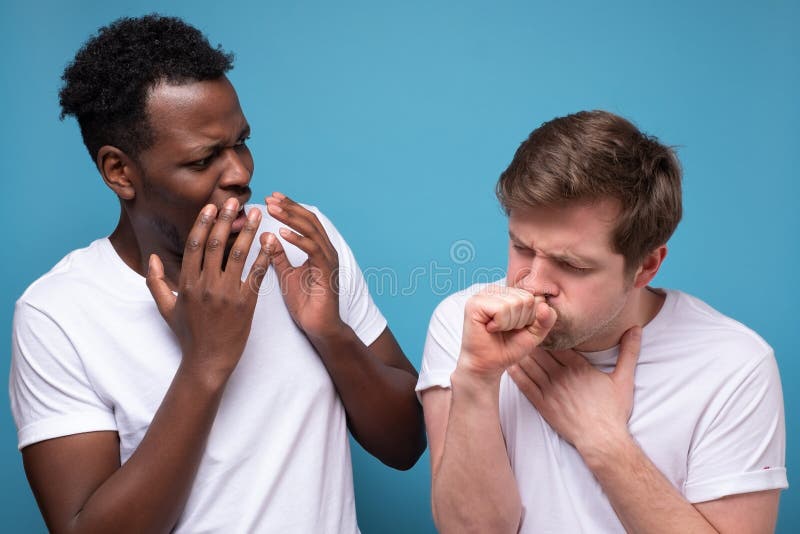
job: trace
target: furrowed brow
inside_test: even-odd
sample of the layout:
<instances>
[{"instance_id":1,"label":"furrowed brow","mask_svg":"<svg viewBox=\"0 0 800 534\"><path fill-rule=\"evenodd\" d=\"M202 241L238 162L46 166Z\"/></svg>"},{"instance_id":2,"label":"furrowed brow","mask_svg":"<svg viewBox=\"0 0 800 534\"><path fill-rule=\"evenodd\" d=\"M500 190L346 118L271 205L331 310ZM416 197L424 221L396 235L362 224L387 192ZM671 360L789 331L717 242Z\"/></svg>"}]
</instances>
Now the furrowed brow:
<instances>
[{"instance_id":1,"label":"furrowed brow","mask_svg":"<svg viewBox=\"0 0 800 534\"><path fill-rule=\"evenodd\" d=\"M591 267L597 266L595 262L587 258L572 254L554 253L546 253L537 249L531 244L527 244L510 230L508 233L511 241L515 244L533 250L540 255L554 260L560 262L582 266Z\"/></svg>"}]
</instances>

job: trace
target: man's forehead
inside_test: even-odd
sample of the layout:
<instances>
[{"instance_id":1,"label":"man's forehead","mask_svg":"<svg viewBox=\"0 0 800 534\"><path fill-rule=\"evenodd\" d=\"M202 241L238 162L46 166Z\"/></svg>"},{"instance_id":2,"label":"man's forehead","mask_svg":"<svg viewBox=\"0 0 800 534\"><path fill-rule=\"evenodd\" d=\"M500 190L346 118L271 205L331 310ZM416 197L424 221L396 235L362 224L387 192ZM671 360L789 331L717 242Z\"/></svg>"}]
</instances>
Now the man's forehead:
<instances>
[{"instance_id":1,"label":"man's forehead","mask_svg":"<svg viewBox=\"0 0 800 534\"><path fill-rule=\"evenodd\" d=\"M147 113L149 122L154 134L162 140L167 137L191 143L201 143L208 140L214 140L221 135L231 135L232 129L236 136L248 126L241 110L235 90L225 77L216 80L187 82L179 84L162 82L150 89L147 100Z\"/></svg>"},{"instance_id":2,"label":"man's forehead","mask_svg":"<svg viewBox=\"0 0 800 534\"><path fill-rule=\"evenodd\" d=\"M509 212L509 236L521 244L556 254L563 254L569 252L574 255L589 257L601 254L613 253L613 235L619 210L618 202L612 199L588 202L573 202L555 206L515 208Z\"/></svg>"}]
</instances>

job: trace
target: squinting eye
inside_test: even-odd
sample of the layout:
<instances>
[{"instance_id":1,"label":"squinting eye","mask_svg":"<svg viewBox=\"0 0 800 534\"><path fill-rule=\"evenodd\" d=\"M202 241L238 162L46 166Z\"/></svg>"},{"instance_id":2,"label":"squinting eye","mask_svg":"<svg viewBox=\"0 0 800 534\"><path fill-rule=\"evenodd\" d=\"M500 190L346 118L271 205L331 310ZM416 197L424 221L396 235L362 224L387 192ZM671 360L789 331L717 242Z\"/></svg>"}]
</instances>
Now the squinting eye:
<instances>
[{"instance_id":1,"label":"squinting eye","mask_svg":"<svg viewBox=\"0 0 800 534\"><path fill-rule=\"evenodd\" d=\"M241 139L237 142L235 146L242 146L246 145L246 143L250 138L249 134L248 136L245 137Z\"/></svg>"},{"instance_id":2,"label":"squinting eye","mask_svg":"<svg viewBox=\"0 0 800 534\"><path fill-rule=\"evenodd\" d=\"M580 273L585 273L589 271L589 270L590 269L586 268L577 267L565 262L562 262L561 265L568 270L573 272Z\"/></svg>"},{"instance_id":3,"label":"squinting eye","mask_svg":"<svg viewBox=\"0 0 800 534\"><path fill-rule=\"evenodd\" d=\"M199 168L204 168L208 166L212 160L214 156L209 156L209 157L199 160L195 161L190 164L192 167Z\"/></svg>"}]
</instances>

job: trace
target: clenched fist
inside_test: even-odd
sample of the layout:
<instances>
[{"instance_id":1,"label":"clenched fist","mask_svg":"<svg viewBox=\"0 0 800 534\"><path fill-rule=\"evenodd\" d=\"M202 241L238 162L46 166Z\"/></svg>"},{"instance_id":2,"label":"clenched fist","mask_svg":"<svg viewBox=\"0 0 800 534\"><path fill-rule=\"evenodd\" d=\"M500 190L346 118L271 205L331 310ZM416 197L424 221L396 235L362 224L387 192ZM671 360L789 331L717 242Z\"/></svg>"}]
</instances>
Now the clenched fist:
<instances>
[{"instance_id":1,"label":"clenched fist","mask_svg":"<svg viewBox=\"0 0 800 534\"><path fill-rule=\"evenodd\" d=\"M556 313L545 301L544 297L537 297L526 291L516 288L491 285L471 297L466 304L461 350L458 366L462 371L488 378L498 377L508 368L516 364L542 342L556 321Z\"/></svg>"}]
</instances>

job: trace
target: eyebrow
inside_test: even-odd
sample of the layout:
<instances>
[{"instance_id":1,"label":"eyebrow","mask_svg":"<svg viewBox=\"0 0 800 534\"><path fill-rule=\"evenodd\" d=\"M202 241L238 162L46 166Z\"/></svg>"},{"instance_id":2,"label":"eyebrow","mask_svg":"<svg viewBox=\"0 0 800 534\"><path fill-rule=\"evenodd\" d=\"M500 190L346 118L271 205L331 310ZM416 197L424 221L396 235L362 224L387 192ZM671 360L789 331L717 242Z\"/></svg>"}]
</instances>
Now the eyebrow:
<instances>
[{"instance_id":1,"label":"eyebrow","mask_svg":"<svg viewBox=\"0 0 800 534\"><path fill-rule=\"evenodd\" d=\"M544 256L558 261L573 264L577 264L578 266L593 267L597 266L596 262L590 259L575 254L557 253L546 253L536 250L535 247L528 245L510 230L508 233L511 241L518 245L531 249Z\"/></svg>"},{"instance_id":2,"label":"eyebrow","mask_svg":"<svg viewBox=\"0 0 800 534\"><path fill-rule=\"evenodd\" d=\"M224 143L219 142L207 145L198 145L188 150L189 157L197 157L205 154L209 154L215 152L221 148L225 147ZM247 122L236 139L238 141L249 136L251 132L250 126Z\"/></svg>"}]
</instances>

